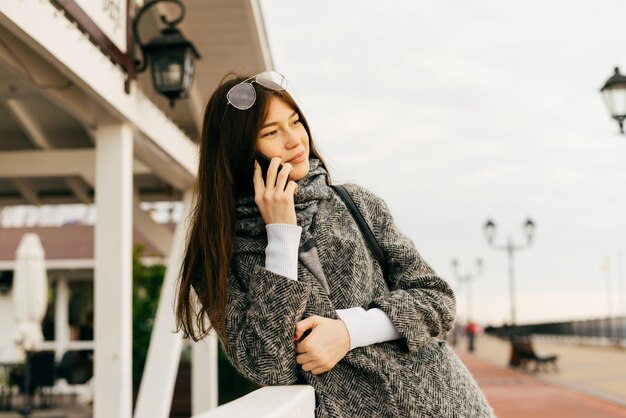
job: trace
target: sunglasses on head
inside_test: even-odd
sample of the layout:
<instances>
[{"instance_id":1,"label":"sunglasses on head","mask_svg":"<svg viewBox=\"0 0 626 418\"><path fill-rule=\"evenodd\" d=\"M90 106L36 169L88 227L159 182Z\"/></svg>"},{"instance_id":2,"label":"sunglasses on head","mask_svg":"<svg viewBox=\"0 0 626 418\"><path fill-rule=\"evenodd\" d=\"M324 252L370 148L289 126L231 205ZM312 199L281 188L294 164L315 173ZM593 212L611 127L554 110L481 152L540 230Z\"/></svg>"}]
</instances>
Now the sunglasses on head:
<instances>
[{"instance_id":1,"label":"sunglasses on head","mask_svg":"<svg viewBox=\"0 0 626 418\"><path fill-rule=\"evenodd\" d=\"M268 89L278 91L287 89L287 82L284 76L276 71L270 70L262 72L239 83L231 88L226 95L228 102L219 126L220 130L222 125L229 105L231 105L239 110L246 110L253 106L256 100L256 91L252 83L255 82Z\"/></svg>"}]
</instances>

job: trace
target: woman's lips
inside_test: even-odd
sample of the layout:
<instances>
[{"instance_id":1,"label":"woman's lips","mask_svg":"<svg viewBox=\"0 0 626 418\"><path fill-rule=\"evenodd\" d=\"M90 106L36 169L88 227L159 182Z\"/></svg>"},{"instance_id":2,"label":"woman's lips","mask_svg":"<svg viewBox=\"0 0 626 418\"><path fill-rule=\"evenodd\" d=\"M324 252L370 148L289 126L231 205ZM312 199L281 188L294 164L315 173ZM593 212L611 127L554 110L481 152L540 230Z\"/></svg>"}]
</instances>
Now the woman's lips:
<instances>
[{"instance_id":1,"label":"woman's lips","mask_svg":"<svg viewBox=\"0 0 626 418\"><path fill-rule=\"evenodd\" d=\"M303 161L305 161L304 160L306 156L306 152L303 151L303 152L294 158L288 161L288 163L293 164L291 165L297 164Z\"/></svg>"}]
</instances>

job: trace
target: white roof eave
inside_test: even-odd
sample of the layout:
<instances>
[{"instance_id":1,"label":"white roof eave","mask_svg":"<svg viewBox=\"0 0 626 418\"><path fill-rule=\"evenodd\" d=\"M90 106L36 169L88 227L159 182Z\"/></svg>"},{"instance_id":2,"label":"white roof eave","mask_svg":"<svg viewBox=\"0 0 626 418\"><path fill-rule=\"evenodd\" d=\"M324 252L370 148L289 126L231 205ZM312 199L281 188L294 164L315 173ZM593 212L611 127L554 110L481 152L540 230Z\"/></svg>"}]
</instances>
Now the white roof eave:
<instances>
[{"instance_id":1,"label":"white roof eave","mask_svg":"<svg viewBox=\"0 0 626 418\"><path fill-rule=\"evenodd\" d=\"M145 146L141 147L143 161L161 175L171 179L176 186L182 188L192 187L197 171L197 145L148 98L132 82L129 95L124 92L125 72L115 64L87 39L85 35L60 12L49 3L36 0L20 0L8 2L0 2L0 23L44 57L69 78L77 83L98 103L118 120L130 124L138 141L143 141ZM164 160L171 164L163 164ZM171 173L165 172L171 169Z\"/></svg>"}]
</instances>

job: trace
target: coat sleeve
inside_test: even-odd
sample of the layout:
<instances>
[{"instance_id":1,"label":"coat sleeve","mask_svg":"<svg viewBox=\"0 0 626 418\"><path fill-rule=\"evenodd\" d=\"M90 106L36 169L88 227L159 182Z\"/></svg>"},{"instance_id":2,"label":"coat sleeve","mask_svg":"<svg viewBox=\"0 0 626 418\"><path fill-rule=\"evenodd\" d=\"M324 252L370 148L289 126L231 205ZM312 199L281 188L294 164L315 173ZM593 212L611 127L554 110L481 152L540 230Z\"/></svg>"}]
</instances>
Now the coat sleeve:
<instances>
[{"instance_id":1,"label":"coat sleeve","mask_svg":"<svg viewBox=\"0 0 626 418\"><path fill-rule=\"evenodd\" d=\"M449 284L438 276L433 270L420 256L412 240L400 232L396 226L387 204L380 198L361 186L352 185L348 189L373 232L389 265L389 275L385 279L390 291L372 301L367 308L379 308L386 313L406 343L408 350L415 351L434 337L444 338L454 324L456 305L454 294Z\"/></svg>"},{"instance_id":2,"label":"coat sleeve","mask_svg":"<svg viewBox=\"0 0 626 418\"><path fill-rule=\"evenodd\" d=\"M261 385L288 385L296 383L299 377L298 365L295 360L296 353L293 341L296 321L301 320L311 291L309 284L287 278L272 272L260 266L244 263L251 266L248 273L238 277L231 270L229 274L226 322L227 345L225 351L230 361L240 372L253 381Z\"/></svg>"}]
</instances>

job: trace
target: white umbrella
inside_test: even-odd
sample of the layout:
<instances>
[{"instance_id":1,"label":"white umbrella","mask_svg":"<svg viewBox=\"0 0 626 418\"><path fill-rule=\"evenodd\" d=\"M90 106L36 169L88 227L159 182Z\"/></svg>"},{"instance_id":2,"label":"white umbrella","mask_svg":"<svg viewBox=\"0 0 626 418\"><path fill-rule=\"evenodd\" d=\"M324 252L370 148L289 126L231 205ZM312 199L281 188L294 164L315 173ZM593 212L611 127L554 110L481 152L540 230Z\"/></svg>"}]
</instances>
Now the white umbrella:
<instances>
[{"instance_id":1,"label":"white umbrella","mask_svg":"<svg viewBox=\"0 0 626 418\"><path fill-rule=\"evenodd\" d=\"M27 351L38 351L43 341L41 322L45 315L47 307L47 275L45 265L45 254L40 239L36 233L25 233L16 251L16 262L14 271L13 292L13 299L17 328L14 338L17 345L22 351L22 355Z\"/></svg>"}]
</instances>

